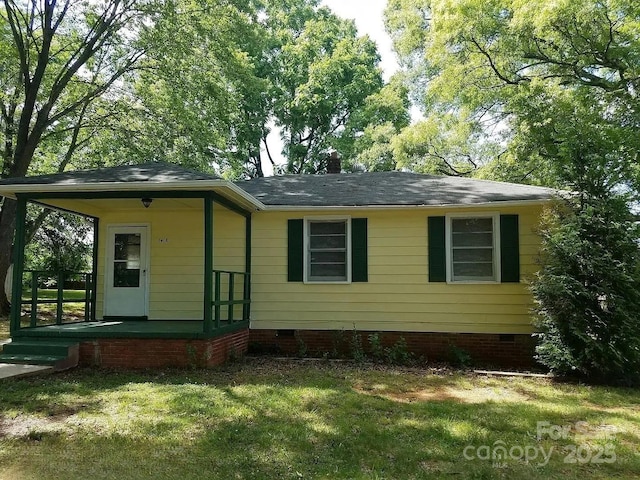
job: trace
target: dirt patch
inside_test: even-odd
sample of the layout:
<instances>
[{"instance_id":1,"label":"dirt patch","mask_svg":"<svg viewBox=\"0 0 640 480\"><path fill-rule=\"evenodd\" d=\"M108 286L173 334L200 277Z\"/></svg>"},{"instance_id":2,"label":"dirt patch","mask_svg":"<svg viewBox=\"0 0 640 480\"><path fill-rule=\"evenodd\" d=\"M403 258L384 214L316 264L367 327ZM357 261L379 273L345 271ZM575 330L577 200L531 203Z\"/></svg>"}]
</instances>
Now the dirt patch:
<instances>
[{"instance_id":1,"label":"dirt patch","mask_svg":"<svg viewBox=\"0 0 640 480\"><path fill-rule=\"evenodd\" d=\"M23 438L33 440L39 440L42 436L54 434L68 433L79 424L79 417L76 415L81 411L91 408L93 406L84 404L69 406L71 405L58 405L54 404L49 406L44 414L21 414L14 417L8 417L0 415L0 440L4 438Z\"/></svg>"},{"instance_id":2,"label":"dirt patch","mask_svg":"<svg viewBox=\"0 0 640 480\"><path fill-rule=\"evenodd\" d=\"M70 432L70 428L67 424L69 417L65 415L59 415L47 417L40 417L21 415L14 418L6 418L0 417L0 439L7 438L24 438L38 441L44 434L54 434Z\"/></svg>"},{"instance_id":3,"label":"dirt patch","mask_svg":"<svg viewBox=\"0 0 640 480\"><path fill-rule=\"evenodd\" d=\"M528 400L528 396L522 394L509 389L501 388L480 387L469 389L465 389L446 386L439 386L421 390L402 392L395 392L387 391L383 388L369 388L355 387L355 390L362 394L378 396L398 402L405 403L436 401L450 401L473 404L489 402L489 401L506 402L522 402Z\"/></svg>"}]
</instances>

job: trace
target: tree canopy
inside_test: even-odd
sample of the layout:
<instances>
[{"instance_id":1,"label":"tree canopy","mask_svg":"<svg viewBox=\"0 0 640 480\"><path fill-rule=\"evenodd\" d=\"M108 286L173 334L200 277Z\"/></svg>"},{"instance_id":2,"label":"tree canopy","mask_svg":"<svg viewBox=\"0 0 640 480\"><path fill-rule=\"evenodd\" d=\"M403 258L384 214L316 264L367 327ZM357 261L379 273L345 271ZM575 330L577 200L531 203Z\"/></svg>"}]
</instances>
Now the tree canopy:
<instances>
[{"instance_id":1,"label":"tree canopy","mask_svg":"<svg viewBox=\"0 0 640 480\"><path fill-rule=\"evenodd\" d=\"M555 164L549 158L556 136L546 127L554 118L551 113L563 115L563 125L598 124L604 129L616 129L622 142L616 150L629 160L638 153L637 135L627 134L640 125L638 90L640 83L640 8L636 2L625 0L562 0L557 2L508 0L390 0L386 13L386 23L407 75L415 86L412 95L422 106L427 117L426 124L449 123L444 134L426 126L419 126L424 145L443 143L448 149L460 144L460 137L451 132L461 132L471 152L455 151L447 157L461 169L479 170L477 174L511 180L550 184L557 180Z\"/></svg>"},{"instance_id":2,"label":"tree canopy","mask_svg":"<svg viewBox=\"0 0 640 480\"><path fill-rule=\"evenodd\" d=\"M378 169L388 155L390 136L409 123L407 91L399 81L385 86L381 76L377 48L369 38L358 35L353 21L343 20L314 0L166 0L85 2L5 1L0 19L0 60L5 67L1 73L3 175L10 176L156 159L171 161L233 177L263 175L262 163L270 161L277 171L321 173L329 150L338 149L352 160L366 150L365 158L351 162L360 169ZM284 151L276 153L268 142L274 127L281 132ZM274 165L278 155L284 155L286 166Z\"/></svg>"},{"instance_id":3,"label":"tree canopy","mask_svg":"<svg viewBox=\"0 0 640 480\"><path fill-rule=\"evenodd\" d=\"M395 134L409 121L407 90L399 83L385 85L382 79L376 46L369 38L358 35L353 21L341 19L314 0L266 0L260 1L176 0L165 4L152 29L141 41L146 51L138 72L127 85L128 112L117 126L92 145L92 156L144 159L162 158L231 177L263 176L263 163L267 163L278 173L323 173L328 153L335 148L345 157L356 158L361 151L368 150L368 162L357 162L360 168L373 168L384 159L375 156L375 145L389 143L389 138L369 135L367 143L357 140L380 123L388 123ZM275 152L272 131L280 131L283 150ZM276 165L281 154L285 160L285 165Z\"/></svg>"}]
</instances>

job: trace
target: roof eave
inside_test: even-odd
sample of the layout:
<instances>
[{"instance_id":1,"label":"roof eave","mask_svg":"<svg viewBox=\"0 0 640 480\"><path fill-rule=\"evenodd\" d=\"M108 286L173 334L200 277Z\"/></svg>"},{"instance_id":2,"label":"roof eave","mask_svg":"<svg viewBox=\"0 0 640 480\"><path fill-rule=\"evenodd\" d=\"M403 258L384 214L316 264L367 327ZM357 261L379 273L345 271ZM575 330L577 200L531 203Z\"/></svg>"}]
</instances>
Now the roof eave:
<instances>
[{"instance_id":1,"label":"roof eave","mask_svg":"<svg viewBox=\"0 0 640 480\"><path fill-rule=\"evenodd\" d=\"M252 205L255 210L264 210L268 207L265 204L232 182L224 181L225 187L229 189L229 190L243 199L251 205Z\"/></svg>"},{"instance_id":2,"label":"roof eave","mask_svg":"<svg viewBox=\"0 0 640 480\"><path fill-rule=\"evenodd\" d=\"M297 211L318 210L322 211L327 210L391 210L420 209L446 209L463 208L510 207L537 205L548 203L554 200L554 196L549 198L518 200L498 201L458 204L403 204L381 205L333 205L313 206L291 205L265 205L264 211Z\"/></svg>"},{"instance_id":3,"label":"roof eave","mask_svg":"<svg viewBox=\"0 0 640 480\"><path fill-rule=\"evenodd\" d=\"M227 190L236 199L241 201L244 207L248 207L252 210L262 210L267 207L261 201L229 181L220 179L213 180L196 180L165 182L161 183L147 181L137 182L104 182L73 184L26 184L0 185L0 195L15 199L18 194L40 193L48 193L83 192L90 193L108 191L116 192L147 191L211 191Z\"/></svg>"}]
</instances>

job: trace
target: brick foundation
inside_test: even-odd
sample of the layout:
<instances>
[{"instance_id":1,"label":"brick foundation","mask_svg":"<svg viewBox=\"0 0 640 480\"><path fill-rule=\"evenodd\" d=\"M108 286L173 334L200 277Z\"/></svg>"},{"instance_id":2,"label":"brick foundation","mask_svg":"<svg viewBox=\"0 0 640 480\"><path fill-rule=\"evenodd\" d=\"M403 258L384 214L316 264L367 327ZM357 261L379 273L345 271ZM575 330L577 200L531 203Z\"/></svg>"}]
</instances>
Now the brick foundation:
<instances>
[{"instance_id":1,"label":"brick foundation","mask_svg":"<svg viewBox=\"0 0 640 480\"><path fill-rule=\"evenodd\" d=\"M248 328L210 339L166 339L102 338L80 343L79 365L126 369L131 368L184 367L190 366L210 367L222 364L233 355L241 355L247 352L249 333Z\"/></svg>"},{"instance_id":2,"label":"brick foundation","mask_svg":"<svg viewBox=\"0 0 640 480\"><path fill-rule=\"evenodd\" d=\"M390 332L378 332L383 347L390 347L403 337L406 342L409 351L430 361L453 361L451 347L455 346L471 355L472 361L476 364L485 364L515 367L531 367L535 363L533 358L535 341L529 334L502 335L494 334L459 333ZM348 355L353 332L349 331L301 330L252 330L249 335L250 350L256 353L266 353L292 355L298 354L301 348L306 349L306 354L313 356L321 356L326 353L332 354L336 352L342 355ZM358 332L364 352L371 352L368 337L371 332Z\"/></svg>"}]
</instances>

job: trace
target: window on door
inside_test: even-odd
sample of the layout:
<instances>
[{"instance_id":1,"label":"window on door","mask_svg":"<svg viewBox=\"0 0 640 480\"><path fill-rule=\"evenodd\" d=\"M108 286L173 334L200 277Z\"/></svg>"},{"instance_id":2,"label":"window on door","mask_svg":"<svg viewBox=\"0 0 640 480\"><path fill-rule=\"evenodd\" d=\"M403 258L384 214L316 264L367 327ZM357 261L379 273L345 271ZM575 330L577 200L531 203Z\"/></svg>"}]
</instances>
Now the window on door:
<instances>
[{"instance_id":1,"label":"window on door","mask_svg":"<svg viewBox=\"0 0 640 480\"><path fill-rule=\"evenodd\" d=\"M117 234L116 232L114 242L113 287L140 287L141 238L141 234L137 233Z\"/></svg>"}]
</instances>

